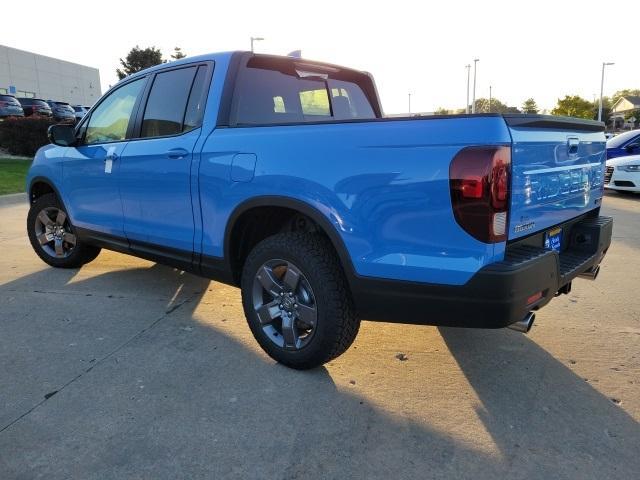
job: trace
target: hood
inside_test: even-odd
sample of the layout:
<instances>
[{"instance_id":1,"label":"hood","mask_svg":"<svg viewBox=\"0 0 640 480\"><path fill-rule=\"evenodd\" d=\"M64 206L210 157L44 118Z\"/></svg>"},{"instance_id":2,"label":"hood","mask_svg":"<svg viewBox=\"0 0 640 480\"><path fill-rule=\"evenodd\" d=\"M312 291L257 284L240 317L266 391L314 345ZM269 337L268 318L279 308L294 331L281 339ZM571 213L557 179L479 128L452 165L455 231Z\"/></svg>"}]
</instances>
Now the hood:
<instances>
[{"instance_id":1,"label":"hood","mask_svg":"<svg viewBox=\"0 0 640 480\"><path fill-rule=\"evenodd\" d=\"M607 160L606 163L607 166L616 166L636 164L640 164L640 155L634 155L628 156L619 157Z\"/></svg>"}]
</instances>

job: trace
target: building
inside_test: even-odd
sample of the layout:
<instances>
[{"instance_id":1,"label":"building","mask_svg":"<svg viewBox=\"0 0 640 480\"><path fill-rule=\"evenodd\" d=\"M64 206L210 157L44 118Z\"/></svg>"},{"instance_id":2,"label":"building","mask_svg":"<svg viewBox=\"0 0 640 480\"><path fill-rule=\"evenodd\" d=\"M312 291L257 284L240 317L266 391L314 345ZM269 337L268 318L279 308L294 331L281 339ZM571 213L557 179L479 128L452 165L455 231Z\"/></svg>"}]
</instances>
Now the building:
<instances>
[{"instance_id":1,"label":"building","mask_svg":"<svg viewBox=\"0 0 640 480\"><path fill-rule=\"evenodd\" d=\"M0 45L0 94L10 94L19 97L41 98L47 100L65 101L73 105L93 105L101 96L99 69Z\"/></svg>"},{"instance_id":2,"label":"building","mask_svg":"<svg viewBox=\"0 0 640 480\"><path fill-rule=\"evenodd\" d=\"M614 128L634 128L636 123L640 123L640 120L638 112L640 112L640 96L628 95L619 98L612 107L611 117Z\"/></svg>"}]
</instances>

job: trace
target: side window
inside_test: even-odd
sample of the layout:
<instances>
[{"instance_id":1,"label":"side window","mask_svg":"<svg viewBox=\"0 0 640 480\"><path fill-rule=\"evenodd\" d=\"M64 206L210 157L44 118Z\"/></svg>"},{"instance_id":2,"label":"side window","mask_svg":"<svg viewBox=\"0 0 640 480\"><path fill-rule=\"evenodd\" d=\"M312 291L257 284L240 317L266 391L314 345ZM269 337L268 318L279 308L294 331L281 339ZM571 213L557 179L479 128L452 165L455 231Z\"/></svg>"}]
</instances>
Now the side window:
<instances>
[{"instance_id":1,"label":"side window","mask_svg":"<svg viewBox=\"0 0 640 480\"><path fill-rule=\"evenodd\" d=\"M204 113L205 104L209 85L205 85L207 68L203 66L200 66L195 77L188 101L183 128L183 133L192 130L201 126Z\"/></svg>"},{"instance_id":2,"label":"side window","mask_svg":"<svg viewBox=\"0 0 640 480\"><path fill-rule=\"evenodd\" d=\"M104 100L100 104L92 113L91 117L86 125L85 140L84 144L93 144L124 140L131 119L133 107L146 79L142 78L122 86L112 93Z\"/></svg>"},{"instance_id":3,"label":"side window","mask_svg":"<svg viewBox=\"0 0 640 480\"><path fill-rule=\"evenodd\" d=\"M141 137L154 137L178 134L182 132L186 108L197 67L188 67L157 74L148 97L142 123Z\"/></svg>"}]
</instances>

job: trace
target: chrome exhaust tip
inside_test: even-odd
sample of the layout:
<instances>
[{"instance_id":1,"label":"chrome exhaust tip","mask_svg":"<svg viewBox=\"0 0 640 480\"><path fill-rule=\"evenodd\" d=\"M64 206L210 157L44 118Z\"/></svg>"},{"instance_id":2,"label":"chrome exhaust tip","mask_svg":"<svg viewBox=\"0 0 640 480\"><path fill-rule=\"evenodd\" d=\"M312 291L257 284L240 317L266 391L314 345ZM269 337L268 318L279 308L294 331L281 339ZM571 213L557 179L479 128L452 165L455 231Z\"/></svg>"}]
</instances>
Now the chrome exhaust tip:
<instances>
[{"instance_id":1,"label":"chrome exhaust tip","mask_svg":"<svg viewBox=\"0 0 640 480\"><path fill-rule=\"evenodd\" d=\"M508 325L508 328L523 333L528 333L530 330L535 320L535 313L529 312L523 319L512 324Z\"/></svg>"},{"instance_id":2,"label":"chrome exhaust tip","mask_svg":"<svg viewBox=\"0 0 640 480\"><path fill-rule=\"evenodd\" d=\"M579 277L591 280L596 280L600 270L600 267L601 266L597 265L592 267L588 270L580 274Z\"/></svg>"}]
</instances>

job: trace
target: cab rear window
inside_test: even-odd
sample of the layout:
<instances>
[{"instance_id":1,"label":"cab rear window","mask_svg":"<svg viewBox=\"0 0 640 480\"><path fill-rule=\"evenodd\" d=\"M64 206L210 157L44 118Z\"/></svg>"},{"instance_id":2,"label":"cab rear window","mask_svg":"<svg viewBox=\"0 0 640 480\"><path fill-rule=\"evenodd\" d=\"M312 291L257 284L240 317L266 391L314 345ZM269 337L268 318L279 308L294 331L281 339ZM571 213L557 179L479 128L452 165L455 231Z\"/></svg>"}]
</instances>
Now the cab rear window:
<instances>
[{"instance_id":1,"label":"cab rear window","mask_svg":"<svg viewBox=\"0 0 640 480\"><path fill-rule=\"evenodd\" d=\"M369 76L361 72L288 59L253 56L240 71L234 95L232 123L240 125L263 125L377 118L372 99L374 92L373 85Z\"/></svg>"}]
</instances>

